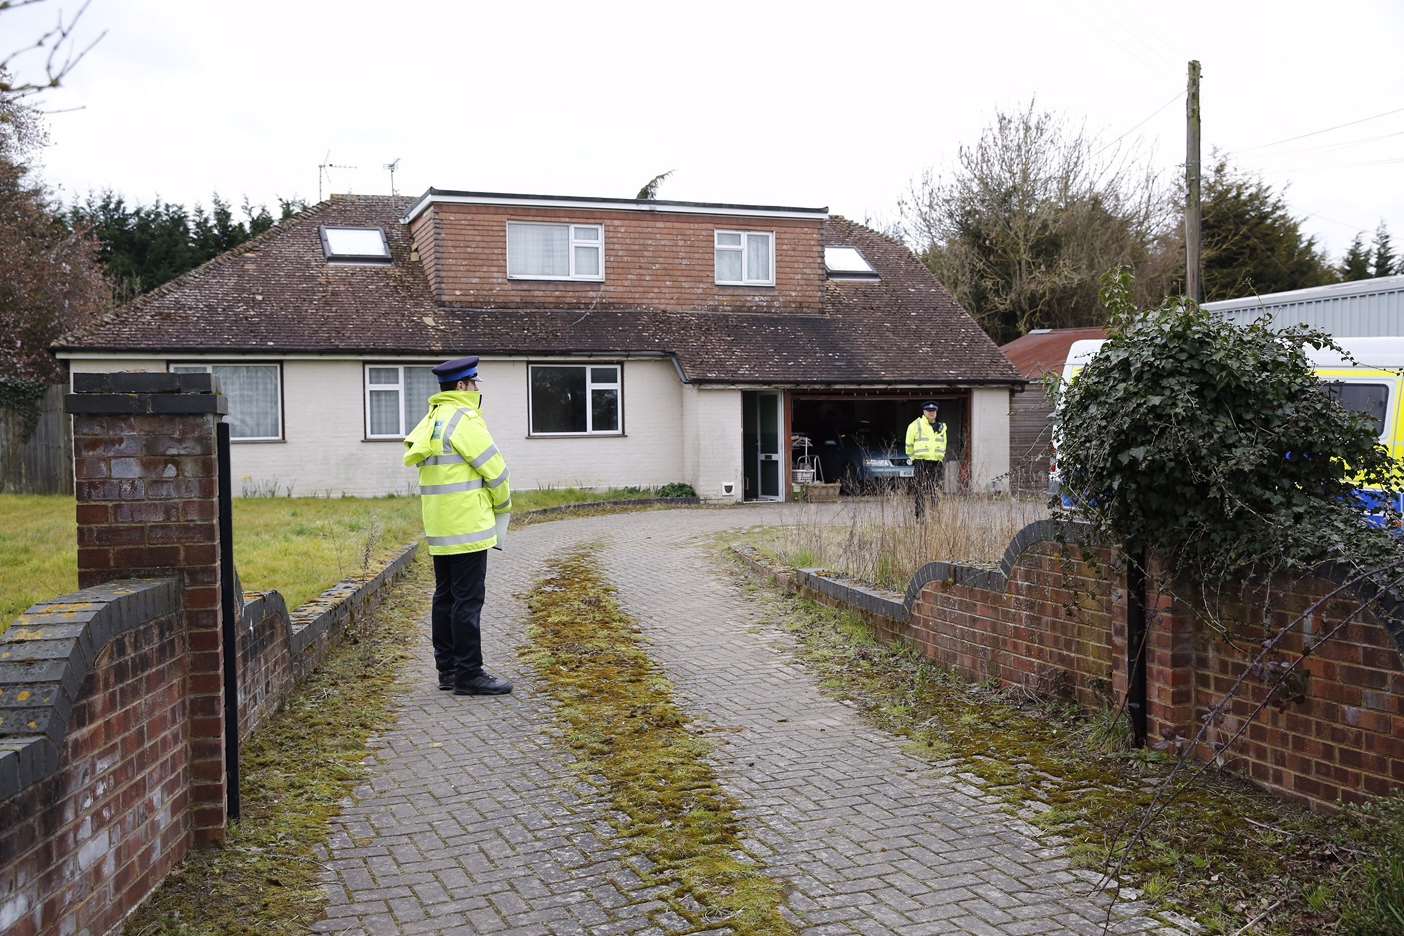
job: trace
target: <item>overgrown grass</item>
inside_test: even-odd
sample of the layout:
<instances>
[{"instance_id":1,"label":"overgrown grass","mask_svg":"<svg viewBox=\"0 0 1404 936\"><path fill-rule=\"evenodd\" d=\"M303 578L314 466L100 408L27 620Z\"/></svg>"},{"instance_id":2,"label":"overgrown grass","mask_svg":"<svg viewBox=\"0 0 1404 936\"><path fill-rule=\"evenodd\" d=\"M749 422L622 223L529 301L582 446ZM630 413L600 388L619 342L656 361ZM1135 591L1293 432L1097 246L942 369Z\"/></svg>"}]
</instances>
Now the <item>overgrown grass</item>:
<instances>
[{"instance_id":1,"label":"overgrown grass","mask_svg":"<svg viewBox=\"0 0 1404 936\"><path fill-rule=\"evenodd\" d=\"M290 608L295 608L340 581L363 570L368 551L372 565L388 560L398 548L422 535L419 497L411 496L377 498L235 498L235 562L243 587L249 591L280 591ZM16 616L37 602L69 593L77 588L75 507L72 496L0 495L0 634L6 630ZM539 508L597 501L628 501L656 496L653 488L629 488L598 490L567 488L513 492L515 514Z\"/></svg>"},{"instance_id":2,"label":"overgrown grass","mask_svg":"<svg viewBox=\"0 0 1404 936\"><path fill-rule=\"evenodd\" d=\"M303 933L323 914L326 900L318 879L323 867L315 852L329 840L331 819L340 812L340 802L367 773L365 745L371 733L384 731L391 717L392 693L403 665L417 644L417 624L427 613L433 582L432 566L422 556L374 614L342 640L318 669L293 695L285 709L244 743L241 761L242 820L232 826L223 847L194 850L125 927L126 936L225 936L231 934Z\"/></svg>"},{"instance_id":3,"label":"overgrown grass","mask_svg":"<svg viewBox=\"0 0 1404 936\"><path fill-rule=\"evenodd\" d=\"M854 702L880 729L907 739L910 753L972 775L990 793L1067 843L1072 857L1085 867L1101 870L1150 799L1153 784L1169 772L1171 760L1156 753L1130 749L1124 717L1109 711L1086 717L1069 704L976 685L926 659L910 647L883 645L860 617L765 588L771 616L796 636L800 654L831 694ZM1249 932L1262 934L1337 933L1370 936L1404 932L1404 795L1328 818L1281 801L1226 775L1211 773L1170 806L1128 864L1122 883L1138 886L1155 905L1195 917L1208 933L1234 934L1260 914L1266 914Z\"/></svg>"},{"instance_id":4,"label":"overgrown grass","mask_svg":"<svg viewBox=\"0 0 1404 936\"><path fill-rule=\"evenodd\" d=\"M531 627L521 654L541 675L585 776L603 776L604 790L619 817L613 821L625 846L653 863L648 876L668 886L664 899L694 927L723 927L739 936L785 936L794 932L780 913L783 890L741 846L737 804L718 782L707 761L709 744L690 730L688 719L672 699L672 684L641 648L637 625L617 606L612 589L599 575L586 549L577 549L556 560L529 596Z\"/></svg>"},{"instance_id":5,"label":"overgrown grass","mask_svg":"<svg viewBox=\"0 0 1404 936\"><path fill-rule=\"evenodd\" d=\"M999 562L1014 535L1031 522L1049 516L1043 500L962 495L942 497L921 522L916 520L910 495L891 493L882 496L848 500L838 516L815 509L801 511L792 522L768 528L753 537L755 546L796 568L819 566L864 583L893 590L904 590L915 571L928 562L940 560L989 565Z\"/></svg>"}]
</instances>

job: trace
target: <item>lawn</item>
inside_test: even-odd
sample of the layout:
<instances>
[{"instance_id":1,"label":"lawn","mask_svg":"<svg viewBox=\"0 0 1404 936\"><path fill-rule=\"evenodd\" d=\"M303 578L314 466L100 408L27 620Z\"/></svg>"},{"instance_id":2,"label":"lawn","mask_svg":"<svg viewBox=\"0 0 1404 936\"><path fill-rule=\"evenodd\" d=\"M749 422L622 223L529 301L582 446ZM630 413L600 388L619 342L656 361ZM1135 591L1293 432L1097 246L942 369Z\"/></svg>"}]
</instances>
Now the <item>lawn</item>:
<instances>
[{"instance_id":1,"label":"lawn","mask_svg":"<svg viewBox=\"0 0 1404 936\"><path fill-rule=\"evenodd\" d=\"M279 590L293 609L339 581L389 558L397 548L421 536L419 498L403 496L366 499L273 498L237 498L234 510L236 567L245 591ZM7 629L16 616L35 603L77 590L75 509L72 496L0 495L0 633ZM651 489L629 488L612 490L550 489L513 492L514 512L580 502L639 499L655 495Z\"/></svg>"}]
</instances>

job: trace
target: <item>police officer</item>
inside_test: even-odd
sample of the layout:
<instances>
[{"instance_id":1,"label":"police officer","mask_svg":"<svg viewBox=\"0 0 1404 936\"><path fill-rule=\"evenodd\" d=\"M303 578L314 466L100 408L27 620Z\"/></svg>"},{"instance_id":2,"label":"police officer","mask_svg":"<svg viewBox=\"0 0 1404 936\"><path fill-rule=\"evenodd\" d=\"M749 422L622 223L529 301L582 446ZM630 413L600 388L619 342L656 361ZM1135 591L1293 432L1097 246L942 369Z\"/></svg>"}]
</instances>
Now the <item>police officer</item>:
<instances>
[{"instance_id":1,"label":"police officer","mask_svg":"<svg viewBox=\"0 0 1404 936\"><path fill-rule=\"evenodd\" d=\"M922 407L922 414L909 424L906 435L905 449L914 466L913 486L915 495L915 512L918 519L925 515L925 497L929 495L934 504L939 494L944 472L944 462L947 446L947 428L945 423L938 420L939 406L935 401L926 401Z\"/></svg>"},{"instance_id":2,"label":"police officer","mask_svg":"<svg viewBox=\"0 0 1404 936\"><path fill-rule=\"evenodd\" d=\"M442 391L429 398L429 412L405 439L404 465L418 467L423 523L436 578L432 607L432 641L440 688L461 695L491 695L511 693L512 683L484 671L481 648L480 617L484 601L487 551L497 543L497 521L511 511L510 490L506 462L496 447L481 414L482 397L477 383L478 356L450 360L433 368Z\"/></svg>"}]
</instances>

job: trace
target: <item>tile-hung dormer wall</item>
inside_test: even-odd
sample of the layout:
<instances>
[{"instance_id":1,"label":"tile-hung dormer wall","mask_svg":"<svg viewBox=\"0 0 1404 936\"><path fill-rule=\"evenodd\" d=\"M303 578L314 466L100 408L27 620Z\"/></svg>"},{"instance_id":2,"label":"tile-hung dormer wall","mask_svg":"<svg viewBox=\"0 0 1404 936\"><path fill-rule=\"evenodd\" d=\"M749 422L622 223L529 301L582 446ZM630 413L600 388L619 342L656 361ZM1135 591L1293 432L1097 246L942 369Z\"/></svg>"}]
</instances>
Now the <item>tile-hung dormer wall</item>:
<instances>
[{"instance_id":1,"label":"tile-hung dormer wall","mask_svg":"<svg viewBox=\"0 0 1404 936\"><path fill-rule=\"evenodd\" d=\"M692 311L819 312L824 282L822 226L827 214L825 209L747 208L679 203L473 195L431 192L410 212L410 230L439 302L470 307L611 307Z\"/></svg>"}]
</instances>

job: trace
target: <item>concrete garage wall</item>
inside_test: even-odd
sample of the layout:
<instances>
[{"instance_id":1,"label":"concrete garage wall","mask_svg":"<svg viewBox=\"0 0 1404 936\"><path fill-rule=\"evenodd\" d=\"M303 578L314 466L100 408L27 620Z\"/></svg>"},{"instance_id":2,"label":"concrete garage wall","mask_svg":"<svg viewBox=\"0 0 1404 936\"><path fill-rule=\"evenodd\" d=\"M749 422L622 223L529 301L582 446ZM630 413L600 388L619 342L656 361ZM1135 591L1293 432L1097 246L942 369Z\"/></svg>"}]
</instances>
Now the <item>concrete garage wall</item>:
<instances>
[{"instance_id":1,"label":"concrete garage wall","mask_svg":"<svg viewBox=\"0 0 1404 936\"><path fill-rule=\"evenodd\" d=\"M683 468L684 477L704 500L741 501L743 492L741 391L734 389L711 389L688 385L682 387ZM724 484L732 484L732 495L724 494Z\"/></svg>"},{"instance_id":2,"label":"concrete garage wall","mask_svg":"<svg viewBox=\"0 0 1404 936\"><path fill-rule=\"evenodd\" d=\"M1010 465L1009 457L1010 407L1010 391L1004 387L989 389L973 389L971 396L972 423L971 428L971 486L974 491L983 492L1008 490Z\"/></svg>"},{"instance_id":3,"label":"concrete garage wall","mask_svg":"<svg viewBox=\"0 0 1404 936\"><path fill-rule=\"evenodd\" d=\"M685 480L683 454L682 385L670 360L635 359L623 361L624 436L528 438L527 362L486 360L482 366L485 415L496 442L508 461L516 488L650 486ZM284 360L283 365L284 440L280 442L235 442L231 454L234 493L271 489L306 496L375 496L416 491L416 473L402 466L402 445L397 441L366 441L365 432L363 360ZM73 373L132 371L165 372L167 361L147 358L71 360ZM739 454L739 405L737 401L734 445Z\"/></svg>"}]
</instances>

